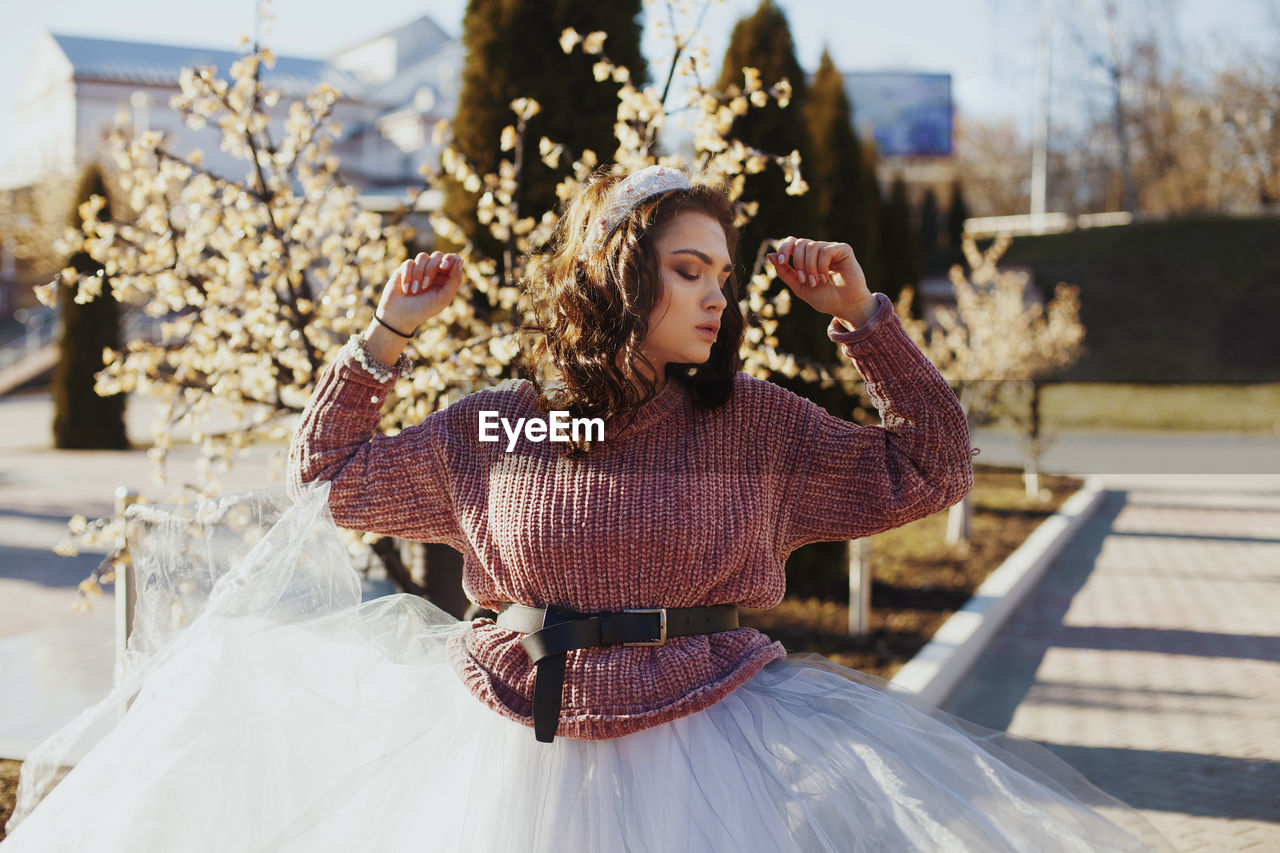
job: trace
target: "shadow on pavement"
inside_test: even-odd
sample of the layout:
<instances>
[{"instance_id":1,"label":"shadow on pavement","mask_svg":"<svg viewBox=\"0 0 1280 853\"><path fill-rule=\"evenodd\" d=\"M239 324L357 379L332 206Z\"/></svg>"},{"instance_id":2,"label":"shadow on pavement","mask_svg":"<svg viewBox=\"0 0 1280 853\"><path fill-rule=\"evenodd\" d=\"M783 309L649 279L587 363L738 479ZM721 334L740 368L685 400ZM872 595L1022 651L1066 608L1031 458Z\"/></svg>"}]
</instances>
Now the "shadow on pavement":
<instances>
[{"instance_id":1,"label":"shadow on pavement","mask_svg":"<svg viewBox=\"0 0 1280 853\"><path fill-rule=\"evenodd\" d=\"M1125 506L1127 493L1122 491L1107 491L1093 517L1082 526L1001 629L987 650L941 707L947 711L989 728L1007 731L1016 710L1035 681L1036 673L1048 648L1058 645L1065 628L1063 620L1072 600L1087 581L1108 536L1113 535L1114 522Z\"/></svg>"},{"instance_id":2,"label":"shadow on pavement","mask_svg":"<svg viewBox=\"0 0 1280 853\"><path fill-rule=\"evenodd\" d=\"M1086 778L1133 807L1143 810L1180 813L1205 817L1273 821L1277 819L1276 791L1280 791L1280 762L1263 759L1238 758L1185 752L1062 745L1037 741L1079 770ZM1234 792L1230 797L1221 796L1225 784Z\"/></svg>"},{"instance_id":3,"label":"shadow on pavement","mask_svg":"<svg viewBox=\"0 0 1280 853\"><path fill-rule=\"evenodd\" d=\"M62 557L47 549L0 546L0 578L34 582L47 587L75 589L102 561L104 554L83 552L75 557Z\"/></svg>"}]
</instances>

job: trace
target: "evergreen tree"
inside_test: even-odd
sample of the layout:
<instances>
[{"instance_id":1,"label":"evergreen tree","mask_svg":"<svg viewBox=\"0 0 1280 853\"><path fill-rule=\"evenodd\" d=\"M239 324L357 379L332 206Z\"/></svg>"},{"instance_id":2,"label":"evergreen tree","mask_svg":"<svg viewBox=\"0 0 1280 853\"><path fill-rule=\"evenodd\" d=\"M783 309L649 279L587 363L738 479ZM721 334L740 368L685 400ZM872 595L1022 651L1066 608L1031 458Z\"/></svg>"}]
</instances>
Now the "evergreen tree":
<instances>
[{"instance_id":1,"label":"evergreen tree","mask_svg":"<svg viewBox=\"0 0 1280 853\"><path fill-rule=\"evenodd\" d=\"M959 253L961 245L965 220L970 216L963 195L961 182L957 179L952 184L951 200L947 216L947 240L948 248L954 253Z\"/></svg>"},{"instance_id":2,"label":"evergreen tree","mask_svg":"<svg viewBox=\"0 0 1280 853\"><path fill-rule=\"evenodd\" d=\"M759 203L755 217L740 230L737 261L741 269L751 271L763 241L791 236L814 238L816 221L811 172L814 164L808 130L808 87L805 74L795 56L794 45L785 13L770 0L763 0L753 14L736 22L725 55L718 85L722 92L744 83L743 67L758 69L762 85L767 89L784 78L792 85L792 98L785 110L771 100L764 108L754 108L736 119L728 135L775 156L800 151L801 169L811 189L803 196L787 195L785 176L781 168L771 162L763 173L747 176L742 201ZM776 337L782 350L815 362L833 363L837 352L823 331L831 318L814 310L800 298L792 298L790 312L779 319ZM777 383L840 415L849 415L850 403L838 389L825 389L798 379L778 379ZM780 281L773 282L774 292L786 288Z\"/></svg>"},{"instance_id":3,"label":"evergreen tree","mask_svg":"<svg viewBox=\"0 0 1280 853\"><path fill-rule=\"evenodd\" d=\"M920 215L920 248L926 257L932 257L939 247L939 209L936 195L932 188L927 188L923 197Z\"/></svg>"},{"instance_id":4,"label":"evergreen tree","mask_svg":"<svg viewBox=\"0 0 1280 853\"><path fill-rule=\"evenodd\" d=\"M856 210L858 226L868 242L867 261L862 264L869 288L874 292L881 290L887 274L884 252L884 211L885 205L880 184L878 160L878 146L873 136L861 139L863 182L865 189L861 197L861 203Z\"/></svg>"},{"instance_id":5,"label":"evergreen tree","mask_svg":"<svg viewBox=\"0 0 1280 853\"><path fill-rule=\"evenodd\" d=\"M793 91L788 108L781 108L771 100L764 108L752 108L747 114L736 119L729 135L771 154L784 155L796 150L800 152L802 174L808 175L811 151L805 120L808 90L805 74L795 55L794 44L785 13L770 0L762 0L755 12L735 24L724 58L718 86L722 91L744 83L743 67L754 67L760 72L761 83L767 89L786 77ZM738 261L750 269L764 239L811 236L815 222L812 199L808 196L787 196L784 172L771 162L764 172L747 177L742 202L759 202L757 214L740 232Z\"/></svg>"},{"instance_id":6,"label":"evergreen tree","mask_svg":"<svg viewBox=\"0 0 1280 853\"><path fill-rule=\"evenodd\" d=\"M886 271L883 285L879 289L896 302L905 284L917 285L919 278L919 268L917 242L911 219L911 211L902 174L896 174L892 183L889 201L884 213L883 250Z\"/></svg>"},{"instance_id":7,"label":"evergreen tree","mask_svg":"<svg viewBox=\"0 0 1280 853\"><path fill-rule=\"evenodd\" d=\"M517 121L509 103L518 98L531 97L541 105L542 111L528 121L519 209L522 215L538 215L556 208L555 184L567 174L567 166L552 169L539 160L537 146L542 135L565 145L574 155L591 148L603 163L610 162L617 145L613 130L617 109L616 83L597 83L591 70L596 58L577 50L567 56L558 45L562 31L569 26L582 34L600 30L609 34L603 50L613 62L627 67L637 86L647 80L647 67L640 50L642 0L604 3L586 0L469 0L463 23L463 42L466 51L459 104L453 126L456 147L482 173L496 171L500 159L513 157L499 148L502 128ZM501 257L500 248L474 215L477 196L451 184L446 196L445 211L494 258Z\"/></svg>"},{"instance_id":8,"label":"evergreen tree","mask_svg":"<svg viewBox=\"0 0 1280 853\"><path fill-rule=\"evenodd\" d=\"M58 293L58 311L61 321L58 362L55 366L52 383L55 409L53 425L54 446L61 449L129 449L124 420L125 395L99 397L94 390L94 375L103 368L102 355L104 348L118 349L120 345L119 310L108 280L103 282L101 295L86 304L75 304L74 297L76 287L62 284ZM100 167L91 164L82 175L69 220L71 227L80 228L79 205L96 195L108 198L105 183ZM72 256L67 263L83 276L95 274L101 265L83 250ZM110 221L112 215L107 205L98 214L100 221Z\"/></svg>"},{"instance_id":9,"label":"evergreen tree","mask_svg":"<svg viewBox=\"0 0 1280 853\"><path fill-rule=\"evenodd\" d=\"M865 145L856 132L851 105L844 84L844 80L825 49L808 95L807 116L812 154L809 167L805 171L810 190L806 197L810 199L815 217L814 235L817 239L846 242L852 247L872 290L876 290L882 277L878 215L880 201L874 161L874 142Z\"/></svg>"}]
</instances>

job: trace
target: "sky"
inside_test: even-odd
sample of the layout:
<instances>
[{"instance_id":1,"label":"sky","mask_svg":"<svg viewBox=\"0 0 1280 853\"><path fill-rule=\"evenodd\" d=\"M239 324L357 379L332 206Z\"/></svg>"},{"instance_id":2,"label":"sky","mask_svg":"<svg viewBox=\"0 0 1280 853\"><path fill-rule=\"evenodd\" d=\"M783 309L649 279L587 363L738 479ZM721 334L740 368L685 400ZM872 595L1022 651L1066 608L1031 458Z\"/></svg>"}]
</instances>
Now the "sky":
<instances>
[{"instance_id":1,"label":"sky","mask_svg":"<svg viewBox=\"0 0 1280 853\"><path fill-rule=\"evenodd\" d=\"M1028 134L1034 118L1037 34L1045 1L1054 8L1052 109L1057 117L1082 111L1090 77L1070 32L1097 26L1099 0L775 0L786 11L801 65L812 72L825 46L841 71L902 70L951 73L957 113L963 118L1007 118ZM14 106L32 45L41 31L105 38L235 49L241 34L252 33L257 0L39 0L0 0L0 128L12 128ZM272 0L264 42L280 55L320 57L429 13L446 32L459 35L467 0ZM1246 50L1280 49L1280 0L1118 0L1122 15L1154 21L1180 49L1184 63L1209 68ZM702 27L713 63L718 66L734 22L755 8L758 0L713 0ZM0 173L10 161L9 132L0 132ZM645 52L652 60L658 48L649 38Z\"/></svg>"}]
</instances>

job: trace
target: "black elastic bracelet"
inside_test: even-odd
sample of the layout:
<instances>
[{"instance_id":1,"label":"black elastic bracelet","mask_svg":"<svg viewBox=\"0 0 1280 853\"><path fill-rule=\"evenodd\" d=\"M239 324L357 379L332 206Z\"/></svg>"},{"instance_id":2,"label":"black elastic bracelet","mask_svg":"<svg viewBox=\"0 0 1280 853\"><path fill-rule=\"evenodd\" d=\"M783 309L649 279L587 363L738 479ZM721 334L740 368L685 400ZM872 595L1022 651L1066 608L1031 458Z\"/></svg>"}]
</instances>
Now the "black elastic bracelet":
<instances>
[{"instance_id":1,"label":"black elastic bracelet","mask_svg":"<svg viewBox=\"0 0 1280 853\"><path fill-rule=\"evenodd\" d=\"M374 318L377 322L390 331L399 336L406 339L411 339L415 336L403 333L388 324L375 312L374 314Z\"/></svg>"}]
</instances>

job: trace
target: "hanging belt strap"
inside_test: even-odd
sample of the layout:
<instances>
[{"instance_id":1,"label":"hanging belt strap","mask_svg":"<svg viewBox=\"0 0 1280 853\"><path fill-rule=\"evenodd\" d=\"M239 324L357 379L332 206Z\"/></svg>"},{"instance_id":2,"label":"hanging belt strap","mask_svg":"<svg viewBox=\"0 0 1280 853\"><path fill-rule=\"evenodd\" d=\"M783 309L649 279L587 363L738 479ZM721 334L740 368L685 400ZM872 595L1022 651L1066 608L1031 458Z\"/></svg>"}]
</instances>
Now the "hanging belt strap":
<instances>
[{"instance_id":1,"label":"hanging belt strap","mask_svg":"<svg viewBox=\"0 0 1280 853\"><path fill-rule=\"evenodd\" d=\"M640 608L589 614L556 607L539 608L507 602L500 605L495 622L501 627L525 633L520 642L536 667L533 703L535 738L542 742L552 743L558 727L567 654L569 650L598 646L662 646L670 637L712 633L736 629L739 625L737 604L682 608Z\"/></svg>"}]
</instances>

